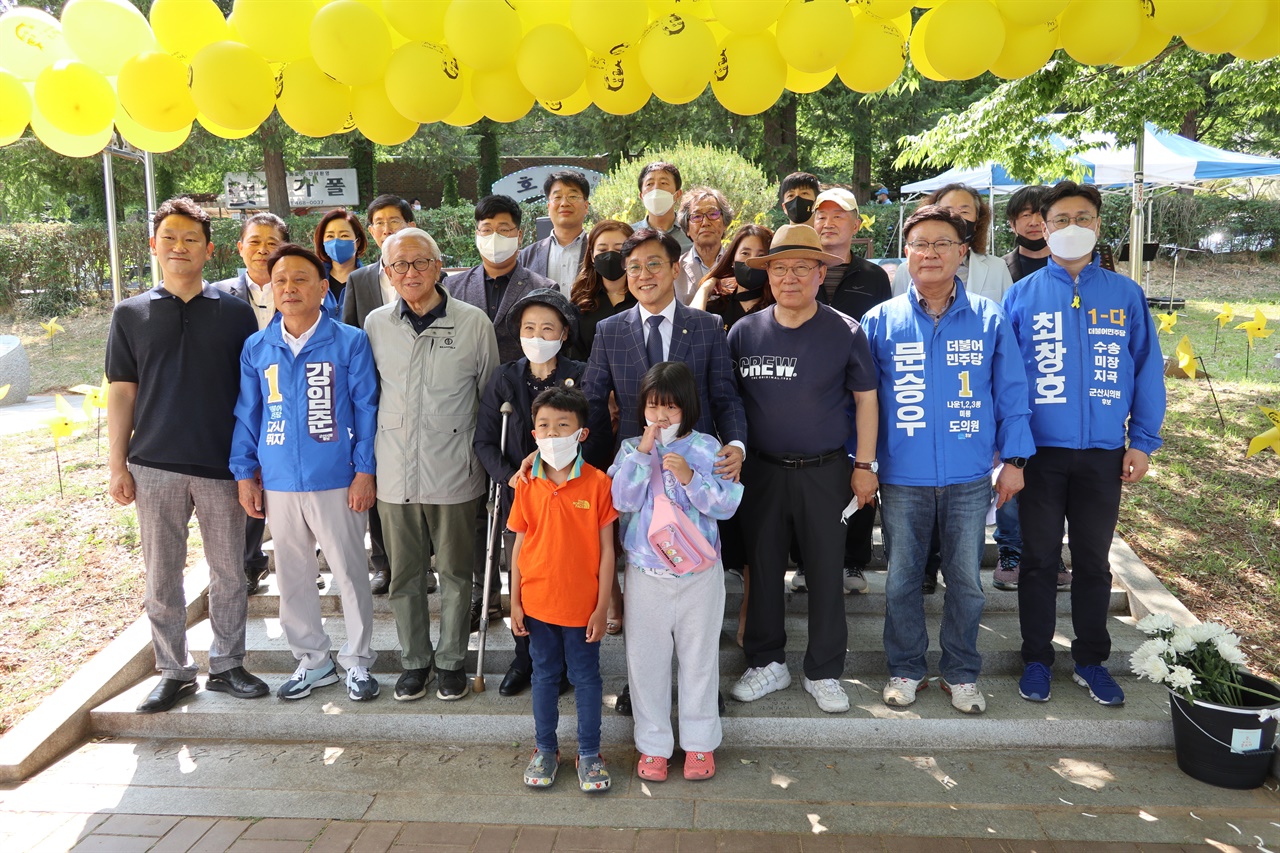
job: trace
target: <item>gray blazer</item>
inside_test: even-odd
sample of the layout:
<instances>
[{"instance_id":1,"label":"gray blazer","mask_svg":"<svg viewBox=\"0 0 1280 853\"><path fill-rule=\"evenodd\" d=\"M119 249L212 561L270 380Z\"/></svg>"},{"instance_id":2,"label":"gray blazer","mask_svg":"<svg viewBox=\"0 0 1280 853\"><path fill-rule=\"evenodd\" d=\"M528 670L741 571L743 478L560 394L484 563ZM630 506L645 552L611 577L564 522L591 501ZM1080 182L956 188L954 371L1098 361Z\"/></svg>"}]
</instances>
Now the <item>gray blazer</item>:
<instances>
[{"instance_id":1,"label":"gray blazer","mask_svg":"<svg viewBox=\"0 0 1280 853\"><path fill-rule=\"evenodd\" d=\"M545 238L527 246L520 250L518 258L519 264L540 276L549 277L548 272L549 257L551 242L556 239L554 233ZM583 239L579 252L578 265L580 270L582 261L585 255L587 240ZM560 288L564 296L569 297L569 288Z\"/></svg>"},{"instance_id":2,"label":"gray blazer","mask_svg":"<svg viewBox=\"0 0 1280 853\"><path fill-rule=\"evenodd\" d=\"M505 363L521 357L523 353L517 334L510 329L510 314L516 302L528 292L542 288L558 288L554 281L531 271L518 261L510 276L509 282L503 294L493 321L498 345L500 362ZM482 263L466 271L449 276L443 283L449 294L488 313L484 279L484 269Z\"/></svg>"},{"instance_id":3,"label":"gray blazer","mask_svg":"<svg viewBox=\"0 0 1280 853\"><path fill-rule=\"evenodd\" d=\"M350 275L344 292L341 316L344 323L360 328L364 327L365 320L369 312L383 305L383 297L380 284L381 263L377 262L354 270Z\"/></svg>"},{"instance_id":4,"label":"gray blazer","mask_svg":"<svg viewBox=\"0 0 1280 853\"><path fill-rule=\"evenodd\" d=\"M214 283L215 287L231 295L238 297L246 302L250 302L247 274L247 270L241 269L238 273L237 277L221 280Z\"/></svg>"}]
</instances>

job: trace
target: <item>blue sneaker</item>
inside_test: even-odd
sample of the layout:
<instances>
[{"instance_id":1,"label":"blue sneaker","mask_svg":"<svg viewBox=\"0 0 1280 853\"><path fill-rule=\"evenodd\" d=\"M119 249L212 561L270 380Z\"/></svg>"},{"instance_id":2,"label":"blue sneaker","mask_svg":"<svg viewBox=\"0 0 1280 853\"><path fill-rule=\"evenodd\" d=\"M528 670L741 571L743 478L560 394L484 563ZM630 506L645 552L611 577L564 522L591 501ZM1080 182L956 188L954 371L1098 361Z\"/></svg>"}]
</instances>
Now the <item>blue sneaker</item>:
<instances>
[{"instance_id":1,"label":"blue sneaker","mask_svg":"<svg viewBox=\"0 0 1280 853\"><path fill-rule=\"evenodd\" d=\"M314 688L337 684L340 680L334 663L331 659L326 665L309 670L305 665L300 663L293 675L278 689L277 694L280 699L291 700L301 699L309 695Z\"/></svg>"},{"instance_id":2,"label":"blue sneaker","mask_svg":"<svg viewBox=\"0 0 1280 853\"><path fill-rule=\"evenodd\" d=\"M1123 691L1113 678L1104 665L1094 665L1082 667L1077 665L1074 669L1073 679L1078 685L1088 688L1091 698L1100 704L1106 706L1120 706L1124 704L1124 696Z\"/></svg>"},{"instance_id":3,"label":"blue sneaker","mask_svg":"<svg viewBox=\"0 0 1280 853\"><path fill-rule=\"evenodd\" d=\"M1019 693L1023 699L1036 702L1046 702L1050 700L1052 674L1049 667L1041 663L1035 662L1027 664L1024 668L1024 672L1019 682Z\"/></svg>"}]
</instances>

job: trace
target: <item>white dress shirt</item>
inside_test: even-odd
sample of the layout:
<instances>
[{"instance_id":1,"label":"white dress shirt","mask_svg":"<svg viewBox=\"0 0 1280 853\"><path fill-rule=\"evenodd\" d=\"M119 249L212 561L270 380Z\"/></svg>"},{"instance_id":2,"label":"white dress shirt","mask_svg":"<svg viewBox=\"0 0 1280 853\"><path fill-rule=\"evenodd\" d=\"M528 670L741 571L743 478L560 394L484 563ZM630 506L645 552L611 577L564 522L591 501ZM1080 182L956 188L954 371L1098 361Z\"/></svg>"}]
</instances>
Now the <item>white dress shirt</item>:
<instances>
[{"instance_id":1,"label":"white dress shirt","mask_svg":"<svg viewBox=\"0 0 1280 853\"><path fill-rule=\"evenodd\" d=\"M582 242L587 238L584 230L566 246L561 246L558 240L553 233L549 242L549 250L547 268L547 277L557 282L561 293L568 297L580 268L580 254Z\"/></svg>"},{"instance_id":2,"label":"white dress shirt","mask_svg":"<svg viewBox=\"0 0 1280 853\"><path fill-rule=\"evenodd\" d=\"M382 304L391 304L397 299L398 295L390 280L385 267L380 261L379 263L379 286L382 298Z\"/></svg>"},{"instance_id":3,"label":"white dress shirt","mask_svg":"<svg viewBox=\"0 0 1280 853\"><path fill-rule=\"evenodd\" d=\"M276 312L272 291L272 286L270 281L261 286L254 282L246 274L245 279L249 288L249 302L254 311L258 324L259 331L264 329L270 322Z\"/></svg>"},{"instance_id":4,"label":"white dress shirt","mask_svg":"<svg viewBox=\"0 0 1280 853\"><path fill-rule=\"evenodd\" d=\"M282 336L284 341L296 359L301 350L314 334L323 316L323 309L317 318L315 323L307 330L297 337L292 336L282 322L281 327Z\"/></svg>"},{"instance_id":5,"label":"white dress shirt","mask_svg":"<svg viewBox=\"0 0 1280 853\"><path fill-rule=\"evenodd\" d=\"M658 330L661 337L663 360L669 360L670 346L674 325L674 317L676 300L674 298L666 307L656 314L650 312L642 305L637 305L641 322L641 326L646 346L647 346L650 332L649 318L660 315L664 320L658 325Z\"/></svg>"}]
</instances>

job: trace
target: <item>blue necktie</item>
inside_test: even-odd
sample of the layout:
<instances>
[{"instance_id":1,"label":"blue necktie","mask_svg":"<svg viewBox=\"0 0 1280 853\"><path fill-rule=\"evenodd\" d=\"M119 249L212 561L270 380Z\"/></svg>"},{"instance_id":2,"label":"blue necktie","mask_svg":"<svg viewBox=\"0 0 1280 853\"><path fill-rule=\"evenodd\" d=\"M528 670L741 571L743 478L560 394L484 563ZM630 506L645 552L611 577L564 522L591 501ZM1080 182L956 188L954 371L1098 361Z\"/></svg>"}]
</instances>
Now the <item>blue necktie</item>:
<instances>
[{"instance_id":1,"label":"blue necktie","mask_svg":"<svg viewBox=\"0 0 1280 853\"><path fill-rule=\"evenodd\" d=\"M663 361L663 352L662 341L659 328L663 320L663 316L652 316L647 319L649 331L646 349L647 356L650 367L657 365Z\"/></svg>"}]
</instances>

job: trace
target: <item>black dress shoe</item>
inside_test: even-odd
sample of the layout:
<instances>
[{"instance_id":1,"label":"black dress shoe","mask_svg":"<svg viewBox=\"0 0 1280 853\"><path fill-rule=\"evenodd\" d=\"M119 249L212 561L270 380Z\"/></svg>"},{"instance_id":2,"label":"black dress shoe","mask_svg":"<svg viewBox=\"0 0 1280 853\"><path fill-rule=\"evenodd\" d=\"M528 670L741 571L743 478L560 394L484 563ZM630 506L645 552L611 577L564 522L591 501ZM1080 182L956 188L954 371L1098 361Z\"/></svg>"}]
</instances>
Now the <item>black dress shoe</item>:
<instances>
[{"instance_id":1,"label":"black dress shoe","mask_svg":"<svg viewBox=\"0 0 1280 853\"><path fill-rule=\"evenodd\" d=\"M261 679L251 674L241 665L228 670L208 676L206 682L206 690L226 693L235 697L244 699L261 697L269 694L270 690L267 684Z\"/></svg>"},{"instance_id":2,"label":"black dress shoe","mask_svg":"<svg viewBox=\"0 0 1280 853\"><path fill-rule=\"evenodd\" d=\"M142 703L136 709L138 713L155 713L168 711L180 698L194 694L198 688L197 682L193 679L187 680L168 678L161 678L159 683Z\"/></svg>"},{"instance_id":3,"label":"black dress shoe","mask_svg":"<svg viewBox=\"0 0 1280 853\"><path fill-rule=\"evenodd\" d=\"M569 692L573 689L573 685L566 672L562 677L559 687L559 695L562 696Z\"/></svg>"},{"instance_id":4,"label":"black dress shoe","mask_svg":"<svg viewBox=\"0 0 1280 853\"><path fill-rule=\"evenodd\" d=\"M398 701L411 701L420 699L426 696L427 686L432 678L432 671L430 667L405 670L397 681L394 692L394 698Z\"/></svg>"},{"instance_id":5,"label":"black dress shoe","mask_svg":"<svg viewBox=\"0 0 1280 853\"><path fill-rule=\"evenodd\" d=\"M499 687L499 694L504 697L517 696L530 686L531 675L513 666L507 672Z\"/></svg>"},{"instance_id":6,"label":"black dress shoe","mask_svg":"<svg viewBox=\"0 0 1280 853\"><path fill-rule=\"evenodd\" d=\"M371 594L378 595L386 594L389 589L390 573L388 569L375 569L371 574Z\"/></svg>"},{"instance_id":7,"label":"black dress shoe","mask_svg":"<svg viewBox=\"0 0 1280 853\"><path fill-rule=\"evenodd\" d=\"M618 714L629 717L632 716L632 710L631 699L629 691L629 684L625 684L623 689L617 698L615 705L615 709Z\"/></svg>"},{"instance_id":8,"label":"black dress shoe","mask_svg":"<svg viewBox=\"0 0 1280 853\"><path fill-rule=\"evenodd\" d=\"M470 682L463 669L456 670L438 670L437 687L437 698L446 701L456 701L466 696L470 690Z\"/></svg>"},{"instance_id":9,"label":"black dress shoe","mask_svg":"<svg viewBox=\"0 0 1280 853\"><path fill-rule=\"evenodd\" d=\"M256 570L248 569L246 573L247 584L246 589L248 595L256 594L261 591L262 583L267 577L269 573L267 569Z\"/></svg>"}]
</instances>

